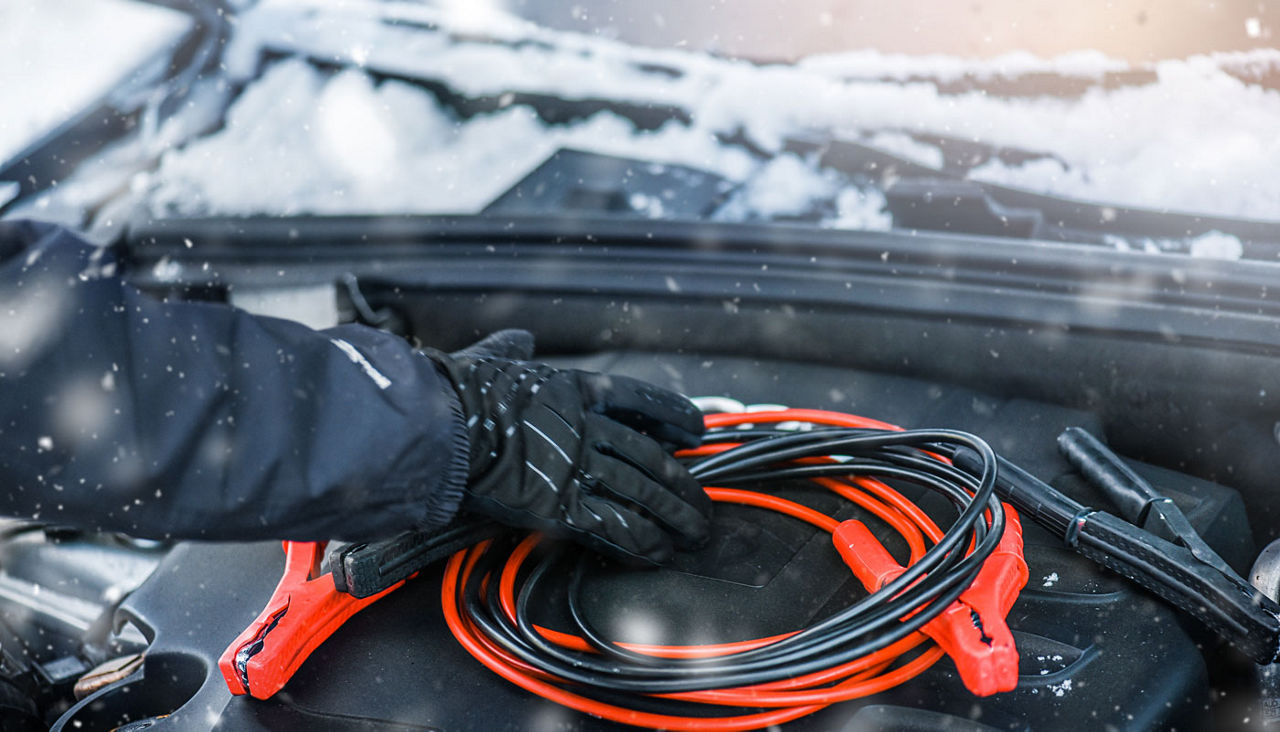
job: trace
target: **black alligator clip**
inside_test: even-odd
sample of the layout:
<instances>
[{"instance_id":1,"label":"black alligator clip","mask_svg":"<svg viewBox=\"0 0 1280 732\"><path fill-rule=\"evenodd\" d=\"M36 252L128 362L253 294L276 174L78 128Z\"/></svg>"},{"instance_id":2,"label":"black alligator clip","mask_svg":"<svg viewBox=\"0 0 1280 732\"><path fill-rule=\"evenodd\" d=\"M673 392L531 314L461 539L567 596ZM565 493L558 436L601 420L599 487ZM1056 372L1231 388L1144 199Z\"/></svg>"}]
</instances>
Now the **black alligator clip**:
<instances>
[{"instance_id":1,"label":"black alligator clip","mask_svg":"<svg viewBox=\"0 0 1280 732\"><path fill-rule=\"evenodd\" d=\"M1217 570L1225 576L1242 581L1232 568L1204 541L1172 499L1160 493L1125 463L1112 451L1090 433L1079 427L1070 427L1060 435L1057 442L1061 453L1088 481L1105 495L1118 507L1120 515L1129 522L1161 537L1182 545L1199 561Z\"/></svg>"},{"instance_id":2,"label":"black alligator clip","mask_svg":"<svg viewBox=\"0 0 1280 732\"><path fill-rule=\"evenodd\" d=\"M1262 665L1280 660L1280 606L1243 579L1203 541L1177 506L1129 468L1111 450L1079 428L1071 428L1058 439L1066 458L1094 485L1116 503L1124 518L1080 504L1008 461L999 459L995 492L1032 520L1063 538L1067 547L1144 587L1187 614L1192 615ZM963 450L954 455L955 464L968 471L982 468L976 455Z\"/></svg>"}]
</instances>

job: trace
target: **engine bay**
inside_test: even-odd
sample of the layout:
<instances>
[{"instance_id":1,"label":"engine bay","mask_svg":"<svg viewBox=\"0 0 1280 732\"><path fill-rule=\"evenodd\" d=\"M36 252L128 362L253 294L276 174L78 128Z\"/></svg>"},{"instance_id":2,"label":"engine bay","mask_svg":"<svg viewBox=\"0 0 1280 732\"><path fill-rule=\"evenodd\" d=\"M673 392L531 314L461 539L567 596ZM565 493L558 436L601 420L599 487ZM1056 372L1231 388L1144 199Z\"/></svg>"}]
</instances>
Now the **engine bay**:
<instances>
[{"instance_id":1,"label":"engine bay","mask_svg":"<svg viewBox=\"0 0 1280 732\"><path fill-rule=\"evenodd\" d=\"M1269 318L1241 299L1269 275L1259 263L1169 273L1166 262L1122 255L894 235L828 242L822 233L739 228L658 229L660 244L602 223L495 224L464 220L165 221L132 232L127 245L132 283L159 297L226 302L282 316L326 302L338 321L367 323L448 350L506 326L533 330L540 358L556 366L628 375L698 397L713 412L770 404L853 413L910 428L950 428L979 434L1002 456L1086 506L1110 506L1059 454L1055 438L1069 426L1103 436L1131 467L1172 499L1211 548L1239 574L1247 573L1260 545L1274 537L1271 466L1276 460ZM435 566L349 620L308 658L281 692L266 701L230 694L218 658L264 607L286 564L279 543L154 543L18 524L1 544L0 616L20 637L1 640L14 728L97 729L608 729L618 725L562 708L512 686L470 658L445 627L441 609L441 567ZM1019 654L1017 690L981 698L969 693L948 658L900 687L790 722L788 729L1075 729L1083 720L1120 729L1232 727L1259 716L1252 663L1201 625L1136 585L1071 551L1058 536L1023 520L1029 581L1007 617ZM731 504L716 510L712 543L660 570L593 572L583 593L592 619L611 631L724 642L803 628L866 594L822 533L787 517ZM786 495L842 519L858 512L798 485ZM901 487L944 527L955 514L937 497ZM555 627L564 609L550 602L545 623ZM1240 381L1203 379L1207 365Z\"/></svg>"},{"instance_id":2,"label":"engine bay","mask_svg":"<svg viewBox=\"0 0 1280 732\"><path fill-rule=\"evenodd\" d=\"M257 612L278 579L284 556L276 543L235 545L182 543L164 552L154 572L120 603L114 614L149 640L140 671L97 691L57 721L55 729L103 729L146 718L154 728L275 729L300 726L322 729L508 729L547 728L600 729L609 725L538 700L503 682L465 655L444 627L439 604L439 568L425 574L349 621L305 663L284 692L267 702L231 696L216 668L225 645ZM1213 639L1158 600L1067 550L1059 539L1028 523L1025 552L1031 578L1009 618L1020 654L1018 690L979 700L966 691L946 660L913 682L869 699L837 705L789 726L796 729L960 728L965 729L1054 728L1085 718L1120 728L1205 727L1212 721L1214 693L1203 647L1212 647ZM628 618L638 613L664 633L678 637L694 627L723 641L785 631L816 619L863 590L841 564L824 536L772 514L729 505L716 512L713 544L661 570L604 573L593 578L591 610L625 630ZM904 425L946 425L983 435L1000 451L1076 498L1102 503L1056 452L1053 438L1067 426L1099 427L1096 417L1079 411L903 377L781 361L614 351L556 362L639 377L695 394L725 395L748 403L779 402L873 414ZM1136 469L1175 498L1200 532L1233 565L1244 570L1254 551L1238 492L1154 466L1135 464ZM93 537L47 539L49 551L83 549ZM54 589L72 580L55 574L41 580ZM821 495L798 498L823 507ZM5 550L29 543L15 537Z\"/></svg>"}]
</instances>

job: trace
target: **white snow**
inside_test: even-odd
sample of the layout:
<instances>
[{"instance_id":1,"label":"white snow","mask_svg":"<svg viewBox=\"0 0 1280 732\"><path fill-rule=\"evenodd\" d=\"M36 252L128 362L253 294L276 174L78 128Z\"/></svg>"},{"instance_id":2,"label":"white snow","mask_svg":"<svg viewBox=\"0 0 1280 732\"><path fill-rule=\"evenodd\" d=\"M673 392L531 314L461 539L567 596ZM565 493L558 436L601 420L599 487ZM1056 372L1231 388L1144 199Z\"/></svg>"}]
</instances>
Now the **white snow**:
<instances>
[{"instance_id":1,"label":"white snow","mask_svg":"<svg viewBox=\"0 0 1280 732\"><path fill-rule=\"evenodd\" d=\"M1027 52L1012 52L988 59L965 59L943 55L922 55L886 54L874 51L859 51L811 56L797 63L800 68L842 78L907 80L927 77L949 82L966 76L976 79L989 79L997 77L1011 77L1033 73L1052 73L1089 78L1099 78L1108 72L1124 71L1130 68L1128 63L1091 50L1082 50L1049 59L1040 58Z\"/></svg>"},{"instance_id":2,"label":"white snow","mask_svg":"<svg viewBox=\"0 0 1280 732\"><path fill-rule=\"evenodd\" d=\"M1048 685L1048 689L1057 697L1062 697L1072 689L1073 683L1072 679L1064 679L1061 683Z\"/></svg>"},{"instance_id":3,"label":"white snow","mask_svg":"<svg viewBox=\"0 0 1280 732\"><path fill-rule=\"evenodd\" d=\"M934 134L1052 153L1071 167L1068 174L1047 159L1016 167L993 162L974 175L978 179L1102 202L1232 216L1280 219L1280 178L1272 174L1280 162L1280 93L1247 85L1219 71L1208 72L1187 61L1161 64L1158 82L1149 86L1091 91L1079 99L1000 99L977 92L952 96L940 95L932 85L843 82L802 76L792 70L764 69L757 76L733 75L705 103L721 129L742 126L767 147L775 147L783 134L803 129L843 130L851 137L866 129L893 129Z\"/></svg>"},{"instance_id":4,"label":"white snow","mask_svg":"<svg viewBox=\"0 0 1280 732\"><path fill-rule=\"evenodd\" d=\"M774 158L760 168L745 185L738 198L728 208L727 217L736 220L758 218L770 218L801 215L811 210L816 202L832 198L840 188L840 180L833 174L823 174L816 171L813 165L792 154L783 154Z\"/></svg>"},{"instance_id":5,"label":"white snow","mask_svg":"<svg viewBox=\"0 0 1280 732\"><path fill-rule=\"evenodd\" d=\"M674 50L636 49L603 39L545 29L509 15L490 2L479 15L459 1L441 8L397 0L346 0L338 5L318 0L267 0L245 15L226 57L229 72L243 78L252 77L262 45L286 49L304 49L313 56L395 72L404 72L447 80L453 88L472 96L495 95L510 91L547 91L569 99L600 98L622 96L659 103L692 103L713 79L702 79L695 66L714 69L726 63ZM691 73L677 80L635 69L633 62L672 64ZM498 40L520 42L515 48L492 42ZM440 33L423 32L423 27L441 27Z\"/></svg>"},{"instance_id":6,"label":"white snow","mask_svg":"<svg viewBox=\"0 0 1280 732\"><path fill-rule=\"evenodd\" d=\"M1217 71L1196 68L1193 63L1171 62L1161 65L1158 85L1089 93L1076 102L1006 102L1000 114L986 101L974 99L959 103L952 124L964 136L1054 153L1070 167L1068 171L1052 160L1038 160L1016 168L992 161L972 174L976 179L1080 198L1151 208L1280 220L1280 181L1265 172L1280 163L1280 93L1251 87ZM982 122L980 109L985 106L994 117Z\"/></svg>"},{"instance_id":7,"label":"white snow","mask_svg":"<svg viewBox=\"0 0 1280 732\"><path fill-rule=\"evenodd\" d=\"M942 151L939 147L918 141L908 135L898 132L877 132L862 142L866 144L923 166L939 170L943 167L944 159Z\"/></svg>"},{"instance_id":8,"label":"white snow","mask_svg":"<svg viewBox=\"0 0 1280 732\"><path fill-rule=\"evenodd\" d=\"M1129 68L1126 63L1087 51L1047 60L1020 53L979 61L934 56L908 57L867 51L810 58L795 66L760 66L676 50L630 48L607 39L541 29L505 14L494 2L470 13L403 2L347 2L318 11L306 0L266 0L240 21L230 69L246 78L254 72L261 43L369 68L426 75L469 95L496 97L513 92L543 93L569 99L608 98L678 106L691 112L693 125L670 124L656 133L638 133L622 118L604 113L569 127L547 127L518 106L456 125L427 94L392 81L376 87L357 69L327 79L295 60L252 83L227 130L166 158L154 200L165 210L193 212L475 211L559 145L691 165L744 181L755 169L751 159L714 141L714 135L741 131L766 150L778 152L786 136L807 131L837 132L932 167L941 167L942 151L908 137L907 132L935 134L1055 154L1014 167L994 160L973 171L976 179L1115 204L1280 220L1280 97L1279 93L1245 85L1216 68L1218 62L1265 64L1280 62L1280 51L1259 51L1160 63L1157 84L1112 90L1092 90L1079 99L1000 99L979 92L946 96L929 84L874 81L916 77L990 76L1049 71L1089 77ZM785 215L832 182L805 160L806 175L799 175L794 161L784 156L761 170L762 182L748 194L766 210ZM386 16L413 22L414 28L386 24ZM643 70L645 65L675 69L675 74ZM514 49L492 40L523 41Z\"/></svg>"},{"instance_id":9,"label":"white snow","mask_svg":"<svg viewBox=\"0 0 1280 732\"><path fill-rule=\"evenodd\" d=\"M892 218L888 211L884 195L878 188L845 187L836 198L836 217L822 221L823 225L832 228L858 230L889 230L892 225Z\"/></svg>"},{"instance_id":10,"label":"white snow","mask_svg":"<svg viewBox=\"0 0 1280 732\"><path fill-rule=\"evenodd\" d=\"M757 165L743 150L722 146L708 133L672 122L655 131L637 131L631 121L604 111L573 125L551 126L541 122L530 107L514 106L459 122L422 89L403 82L387 81L375 86L369 74L353 69L329 76L301 60L287 60L272 67L233 104L224 130L164 155L149 198L157 214L236 213L472 213L482 208L562 146L663 162L689 164L739 181Z\"/></svg>"},{"instance_id":11,"label":"white snow","mask_svg":"<svg viewBox=\"0 0 1280 732\"><path fill-rule=\"evenodd\" d=\"M10 0L0 3L0 111L0 161L7 160L72 115L97 101L154 55L173 42L192 25L186 15L157 5L119 0Z\"/></svg>"},{"instance_id":12,"label":"white snow","mask_svg":"<svg viewBox=\"0 0 1280 732\"><path fill-rule=\"evenodd\" d=\"M1190 245L1190 253L1192 257L1232 260L1239 260L1243 254L1243 244L1238 238L1215 230L1206 233L1191 240Z\"/></svg>"},{"instance_id":13,"label":"white snow","mask_svg":"<svg viewBox=\"0 0 1280 732\"><path fill-rule=\"evenodd\" d=\"M751 201L754 216L792 216L834 196L836 211L822 226L884 228L890 224L879 191L817 167L814 159L781 154L786 137L804 133L837 134L935 168L942 166L942 151L907 134L938 135L1053 154L1018 166L993 160L972 171L975 179L1099 202L1280 221L1280 93L1244 84L1219 68L1280 68L1280 50L1270 49L1162 62L1154 84L1110 90L1094 89L1077 99L1003 99L980 92L948 95L912 78L981 78L1055 72L1093 79L1130 66L1090 50L1044 60L1021 52L984 60L858 52L812 57L796 65L758 65L675 49L634 48L606 38L548 30L509 15L500 0L446 2L443 8L398 0L263 0L241 15L227 58L227 73L249 85L231 108L225 128L165 153L157 170L131 182L156 214L475 213L561 146L700 168L744 184L741 199ZM606 99L683 108L692 123L670 122L655 131L640 131L623 116L604 111L568 125L548 125L511 96L518 91L575 100ZM396 81L375 82L366 69L430 78L464 94L505 101L497 111L460 121L423 88ZM332 74L296 58L260 70L263 48L304 54L349 68ZM767 163L717 139L739 133L776 158ZM1199 245L1202 251L1229 256L1229 246L1216 239ZM1163 248L1158 244L1126 242L1130 248Z\"/></svg>"}]
</instances>

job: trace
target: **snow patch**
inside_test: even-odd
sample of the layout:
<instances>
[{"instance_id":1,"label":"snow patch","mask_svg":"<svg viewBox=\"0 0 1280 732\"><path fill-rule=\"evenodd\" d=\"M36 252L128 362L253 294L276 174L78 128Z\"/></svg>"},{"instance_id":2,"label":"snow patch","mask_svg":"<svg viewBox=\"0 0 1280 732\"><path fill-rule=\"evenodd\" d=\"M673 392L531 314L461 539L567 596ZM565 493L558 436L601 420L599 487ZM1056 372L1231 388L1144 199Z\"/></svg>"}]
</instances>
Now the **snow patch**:
<instances>
[{"instance_id":1,"label":"snow patch","mask_svg":"<svg viewBox=\"0 0 1280 732\"><path fill-rule=\"evenodd\" d=\"M1197 258L1232 260L1239 260L1243 254L1243 245L1238 237L1214 230L1190 240L1190 256Z\"/></svg>"},{"instance_id":2,"label":"snow patch","mask_svg":"<svg viewBox=\"0 0 1280 732\"><path fill-rule=\"evenodd\" d=\"M231 106L224 129L164 155L148 199L156 215L350 213L475 213L526 175L558 148L568 147L659 162L684 164L715 172L731 180L741 180L758 165L745 151L720 145L713 136L672 122L654 131L638 131L628 119L603 111L572 125L546 125L528 106L517 106L459 121L426 91L404 82L386 81L376 86L369 75L353 68L331 76L295 58L274 65Z\"/></svg>"},{"instance_id":3,"label":"snow patch","mask_svg":"<svg viewBox=\"0 0 1280 732\"><path fill-rule=\"evenodd\" d=\"M823 226L839 229L888 231L892 227L892 217L889 213L884 195L878 188L847 187L838 194L836 200L836 216L822 222Z\"/></svg>"},{"instance_id":4,"label":"snow patch","mask_svg":"<svg viewBox=\"0 0 1280 732\"><path fill-rule=\"evenodd\" d=\"M936 170L942 170L944 163L944 158L942 150L936 146L920 142L906 134L894 132L880 132L871 136L865 143L871 146L897 156Z\"/></svg>"},{"instance_id":5,"label":"snow patch","mask_svg":"<svg viewBox=\"0 0 1280 732\"><path fill-rule=\"evenodd\" d=\"M725 218L735 220L800 216L811 212L817 202L828 200L835 196L840 186L838 178L833 173L819 174L812 165L791 154L784 154L771 159L746 183L741 193L724 211Z\"/></svg>"},{"instance_id":6,"label":"snow patch","mask_svg":"<svg viewBox=\"0 0 1280 732\"><path fill-rule=\"evenodd\" d=\"M1045 60L1027 52L1013 52L987 59L964 59L938 54L922 55L886 54L874 51L862 51L815 55L800 61L797 65L803 69L841 78L888 79L900 81L923 78L931 78L946 82L968 77L980 80L1036 74L1056 74L1097 79L1107 73L1129 70L1129 64L1122 60L1110 58L1098 51L1080 50Z\"/></svg>"},{"instance_id":7,"label":"snow patch","mask_svg":"<svg viewBox=\"0 0 1280 732\"><path fill-rule=\"evenodd\" d=\"M41 0L35 3L18 0L0 3L0 97L0 162L8 159L74 115L104 97L139 66L173 42L192 25L187 15L152 4L115 0Z\"/></svg>"}]
</instances>

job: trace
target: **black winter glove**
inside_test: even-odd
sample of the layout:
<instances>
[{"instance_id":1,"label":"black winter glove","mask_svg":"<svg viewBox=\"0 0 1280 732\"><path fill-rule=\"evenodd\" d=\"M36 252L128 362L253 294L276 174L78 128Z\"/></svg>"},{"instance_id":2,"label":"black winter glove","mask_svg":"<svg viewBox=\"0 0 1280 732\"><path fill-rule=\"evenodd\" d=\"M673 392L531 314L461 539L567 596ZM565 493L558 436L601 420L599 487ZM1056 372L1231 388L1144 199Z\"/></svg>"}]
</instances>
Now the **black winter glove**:
<instances>
[{"instance_id":1,"label":"black winter glove","mask_svg":"<svg viewBox=\"0 0 1280 732\"><path fill-rule=\"evenodd\" d=\"M700 411L682 396L632 378L556 368L519 359L532 356L532 335L523 331L501 331L467 349L451 354L427 350L456 388L465 414L470 442L470 476L463 507L506 524L572 538L604 554L625 560L663 563L672 557L673 543L687 549L707 540L711 502L701 487L664 448L698 446L704 428Z\"/></svg>"}]
</instances>

